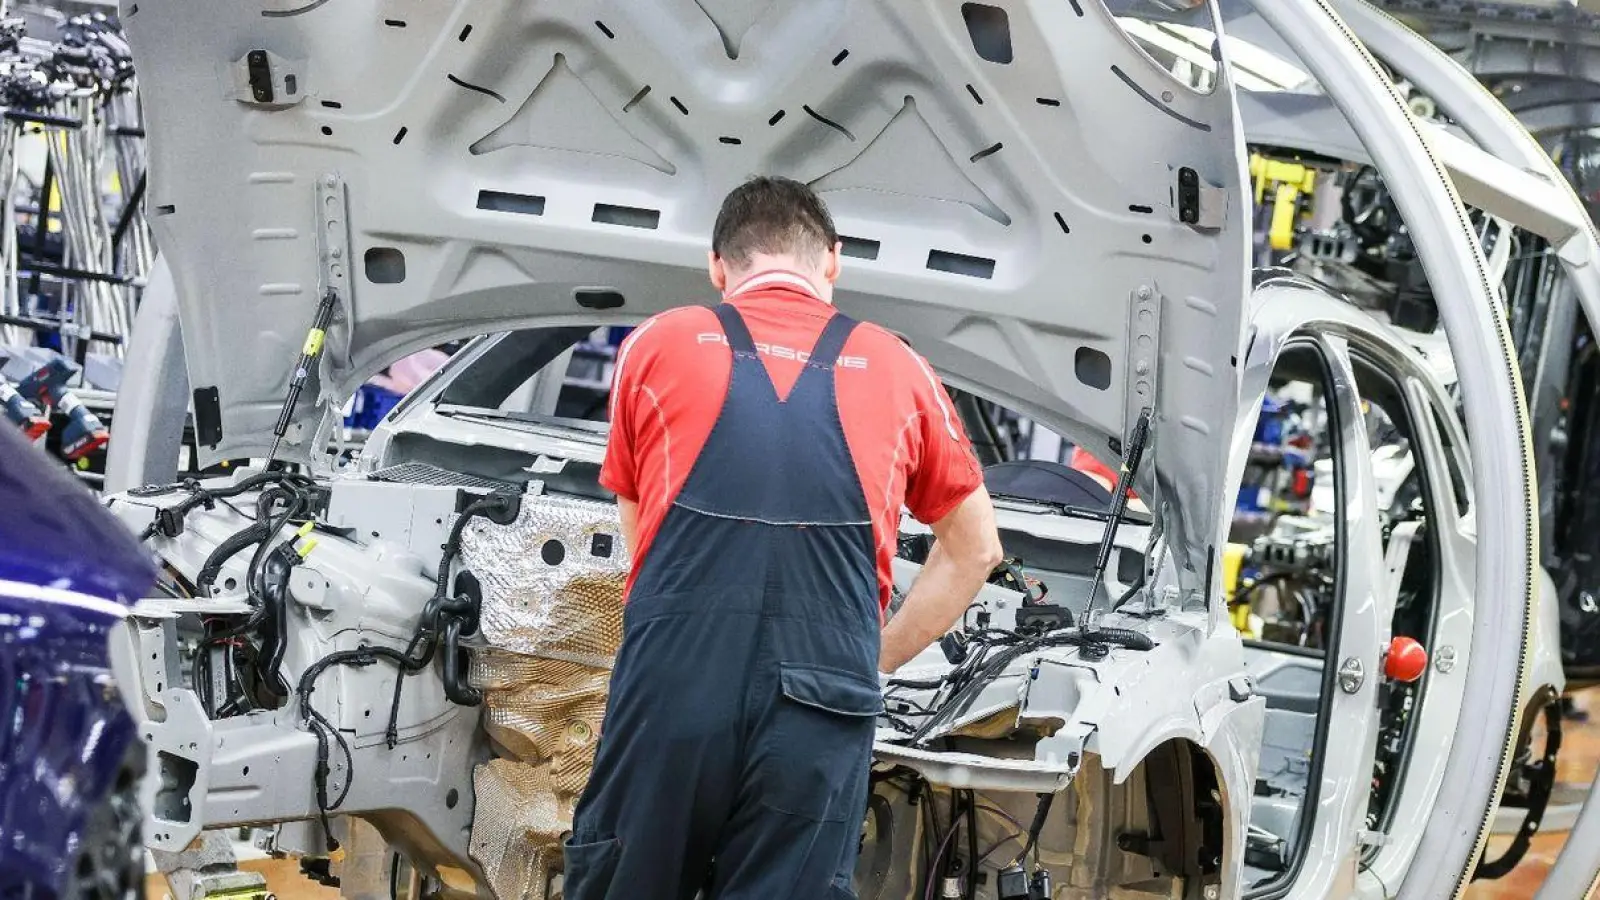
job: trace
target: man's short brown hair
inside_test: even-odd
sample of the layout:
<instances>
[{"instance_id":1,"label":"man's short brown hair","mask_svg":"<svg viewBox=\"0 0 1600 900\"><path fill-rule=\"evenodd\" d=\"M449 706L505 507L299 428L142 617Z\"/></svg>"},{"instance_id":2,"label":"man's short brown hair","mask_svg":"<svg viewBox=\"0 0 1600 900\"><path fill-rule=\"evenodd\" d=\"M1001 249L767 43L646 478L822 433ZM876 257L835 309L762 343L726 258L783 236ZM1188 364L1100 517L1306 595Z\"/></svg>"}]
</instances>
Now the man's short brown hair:
<instances>
[{"instance_id":1,"label":"man's short brown hair","mask_svg":"<svg viewBox=\"0 0 1600 900\"><path fill-rule=\"evenodd\" d=\"M773 176L757 176L736 188L725 198L718 215L712 238L712 251L737 270L746 267L754 254L787 255L808 259L827 253L839 240L828 209L810 188L796 180Z\"/></svg>"}]
</instances>

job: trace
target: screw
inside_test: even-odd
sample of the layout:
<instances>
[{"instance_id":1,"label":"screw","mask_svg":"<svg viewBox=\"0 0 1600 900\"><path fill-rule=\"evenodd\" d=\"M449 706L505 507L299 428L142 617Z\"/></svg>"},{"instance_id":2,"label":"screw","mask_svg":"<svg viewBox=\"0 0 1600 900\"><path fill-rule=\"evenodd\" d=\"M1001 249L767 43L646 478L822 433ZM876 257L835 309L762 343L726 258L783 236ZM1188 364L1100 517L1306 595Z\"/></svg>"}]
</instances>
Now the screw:
<instances>
[{"instance_id":1,"label":"screw","mask_svg":"<svg viewBox=\"0 0 1600 900\"><path fill-rule=\"evenodd\" d=\"M335 187L337 184L337 176L330 174L325 176L324 183L327 187Z\"/></svg>"},{"instance_id":2,"label":"screw","mask_svg":"<svg viewBox=\"0 0 1600 900\"><path fill-rule=\"evenodd\" d=\"M1137 291L1137 295L1140 300L1149 300L1152 295L1152 289L1148 286L1140 286Z\"/></svg>"},{"instance_id":3,"label":"screw","mask_svg":"<svg viewBox=\"0 0 1600 900\"><path fill-rule=\"evenodd\" d=\"M1446 646L1439 649L1435 657L1435 668L1442 674L1447 674L1452 671L1457 661L1457 650L1452 646Z\"/></svg>"},{"instance_id":4,"label":"screw","mask_svg":"<svg viewBox=\"0 0 1600 900\"><path fill-rule=\"evenodd\" d=\"M1145 375L1149 373L1149 369L1150 367L1148 361L1144 360L1140 360L1136 366L1136 372L1140 375Z\"/></svg>"},{"instance_id":5,"label":"screw","mask_svg":"<svg viewBox=\"0 0 1600 900\"><path fill-rule=\"evenodd\" d=\"M1219 900L1220 896L1220 889L1218 885L1213 884L1209 884L1204 887L1203 893L1205 900Z\"/></svg>"}]
</instances>

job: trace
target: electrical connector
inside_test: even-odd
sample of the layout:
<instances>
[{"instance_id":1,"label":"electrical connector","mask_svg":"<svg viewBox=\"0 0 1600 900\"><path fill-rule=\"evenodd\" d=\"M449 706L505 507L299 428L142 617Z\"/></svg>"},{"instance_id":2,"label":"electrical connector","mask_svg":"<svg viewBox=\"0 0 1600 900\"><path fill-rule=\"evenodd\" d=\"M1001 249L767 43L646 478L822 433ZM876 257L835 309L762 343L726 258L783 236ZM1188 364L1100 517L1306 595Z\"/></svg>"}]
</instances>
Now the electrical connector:
<instances>
[{"instance_id":1,"label":"electrical connector","mask_svg":"<svg viewBox=\"0 0 1600 900\"><path fill-rule=\"evenodd\" d=\"M1040 868L1033 872L1028 895L1029 900L1052 900L1052 880L1048 870Z\"/></svg>"},{"instance_id":2,"label":"electrical connector","mask_svg":"<svg viewBox=\"0 0 1600 900\"><path fill-rule=\"evenodd\" d=\"M946 634L940 639L939 644L944 656L951 665L959 665L967 659L969 651L967 638L964 632L954 631Z\"/></svg>"},{"instance_id":3,"label":"electrical connector","mask_svg":"<svg viewBox=\"0 0 1600 900\"><path fill-rule=\"evenodd\" d=\"M997 891L998 900L1030 900L1030 887L1028 875L1021 865L1015 863L999 871Z\"/></svg>"}]
</instances>

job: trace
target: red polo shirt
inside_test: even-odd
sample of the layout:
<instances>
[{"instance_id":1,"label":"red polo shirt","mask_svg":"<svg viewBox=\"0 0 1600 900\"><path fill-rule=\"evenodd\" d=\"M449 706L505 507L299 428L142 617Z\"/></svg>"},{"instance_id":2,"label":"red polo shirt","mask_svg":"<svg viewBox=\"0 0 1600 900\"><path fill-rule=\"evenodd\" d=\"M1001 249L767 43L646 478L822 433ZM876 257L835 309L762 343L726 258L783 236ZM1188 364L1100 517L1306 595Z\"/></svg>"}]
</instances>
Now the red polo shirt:
<instances>
[{"instance_id":1,"label":"red polo shirt","mask_svg":"<svg viewBox=\"0 0 1600 900\"><path fill-rule=\"evenodd\" d=\"M949 397L925 360L891 332L864 322L852 332L834 369L841 423L874 524L881 607L888 605L902 508L926 524L940 520L982 483L982 473ZM706 307L684 307L656 315L637 328L619 348L610 403L611 433L600 482L607 489L638 504L637 532L629 590L670 506L685 482L719 415L730 380L732 358L713 310ZM745 320L780 397L790 392L833 309L792 276L753 278L746 289L731 300Z\"/></svg>"}]
</instances>

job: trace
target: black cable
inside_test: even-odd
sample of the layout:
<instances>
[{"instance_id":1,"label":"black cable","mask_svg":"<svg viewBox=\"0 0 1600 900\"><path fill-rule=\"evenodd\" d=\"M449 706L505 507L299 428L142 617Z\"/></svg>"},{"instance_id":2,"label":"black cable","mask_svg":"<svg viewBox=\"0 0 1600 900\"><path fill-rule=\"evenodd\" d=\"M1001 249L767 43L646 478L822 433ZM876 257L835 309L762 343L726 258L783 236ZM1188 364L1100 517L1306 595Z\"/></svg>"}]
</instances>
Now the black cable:
<instances>
[{"instance_id":1,"label":"black cable","mask_svg":"<svg viewBox=\"0 0 1600 900\"><path fill-rule=\"evenodd\" d=\"M1054 797L1054 793L1040 793L1034 817L1029 829L1027 842L1022 852L1017 858L1016 863L1022 862L1030 852L1035 853L1035 864L1039 863L1037 851L1038 839L1050 811Z\"/></svg>"},{"instance_id":2,"label":"black cable","mask_svg":"<svg viewBox=\"0 0 1600 900\"><path fill-rule=\"evenodd\" d=\"M977 894L979 862L977 836L977 804L975 792L969 788L966 792L967 798L967 822L968 856L966 867L967 882L965 900L976 900Z\"/></svg>"},{"instance_id":3,"label":"black cable","mask_svg":"<svg viewBox=\"0 0 1600 900\"><path fill-rule=\"evenodd\" d=\"M314 483L307 475L274 470L249 476L232 485L216 488L203 488L197 479L189 479L182 483L179 489L190 490L191 496L170 507L156 509L152 523L141 532L139 540L144 542L160 531L164 523L181 530L182 519L190 512L202 506L209 508L213 503L223 499L236 497L270 483L286 484L293 482L298 487L306 488L313 487Z\"/></svg>"},{"instance_id":4,"label":"black cable","mask_svg":"<svg viewBox=\"0 0 1600 900\"><path fill-rule=\"evenodd\" d=\"M375 664L380 658L400 662L403 658L401 653L390 648L378 646L366 646L353 650L333 651L308 667L299 680L296 691L299 701L299 714L318 739L318 758L314 776L320 818L330 853L339 846L332 833L327 813L339 808L347 798L355 778L353 752L345 738L332 723L312 706L311 699L316 680L328 669L337 664L358 668ZM328 764L330 755L329 738L330 733L346 756L347 775L344 787L336 799L328 799L327 781L331 771Z\"/></svg>"},{"instance_id":5,"label":"black cable","mask_svg":"<svg viewBox=\"0 0 1600 900\"><path fill-rule=\"evenodd\" d=\"M985 646L980 646L957 672L972 664L971 673L952 681L959 685L937 711L924 722L913 739L914 744L924 743L932 731L964 713L992 680L1000 675L1015 659L1032 652L1056 646L1113 645L1135 650L1148 651L1154 647L1154 642L1147 636L1132 630L1112 628L1099 628L1091 631L1061 631L1030 639L1020 639L1012 634L1013 643L996 653L991 662Z\"/></svg>"},{"instance_id":6,"label":"black cable","mask_svg":"<svg viewBox=\"0 0 1600 900\"><path fill-rule=\"evenodd\" d=\"M1111 611L1115 612L1132 599L1146 583L1147 573L1141 568L1139 573L1134 581L1129 587L1111 606Z\"/></svg>"},{"instance_id":7,"label":"black cable","mask_svg":"<svg viewBox=\"0 0 1600 900\"><path fill-rule=\"evenodd\" d=\"M447 601L450 567L459 551L461 537L469 521L480 516L494 518L497 513L503 518L514 518L520 508L520 496L497 492L478 499L467 505L452 525L442 549L433 596L425 606L404 656L406 661L397 675L385 739L392 750L398 743L398 718L405 676L422 671L432 660L445 630L442 620L448 615L464 618L472 627L464 632L469 634L476 630L479 613L477 605L463 596ZM456 672L448 671L446 679L446 693L454 703L472 699L471 689L455 684ZM455 666L459 661L452 656L445 663ZM423 650L421 658L412 658L419 647Z\"/></svg>"},{"instance_id":8,"label":"black cable","mask_svg":"<svg viewBox=\"0 0 1600 900\"><path fill-rule=\"evenodd\" d=\"M407 662L403 663L396 676L389 718L385 733L386 746L392 750L398 745L398 718L404 681L407 675L420 670L427 666L434 654L434 645L430 642L420 660L414 659L412 655L428 634L419 628L404 652Z\"/></svg>"}]
</instances>

